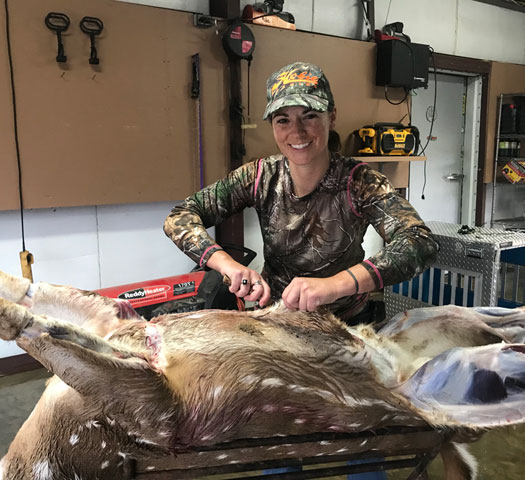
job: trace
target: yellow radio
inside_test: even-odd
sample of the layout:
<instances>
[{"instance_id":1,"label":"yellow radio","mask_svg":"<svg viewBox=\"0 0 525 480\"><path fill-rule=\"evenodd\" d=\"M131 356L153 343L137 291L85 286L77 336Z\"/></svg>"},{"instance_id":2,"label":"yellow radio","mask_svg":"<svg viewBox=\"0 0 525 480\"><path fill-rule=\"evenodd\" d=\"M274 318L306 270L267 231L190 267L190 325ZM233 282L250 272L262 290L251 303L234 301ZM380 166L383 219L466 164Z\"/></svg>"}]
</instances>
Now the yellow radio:
<instances>
[{"instance_id":1,"label":"yellow radio","mask_svg":"<svg viewBox=\"0 0 525 480\"><path fill-rule=\"evenodd\" d=\"M359 155L374 155L378 156L389 155L401 155L406 156L413 155L417 155L419 143L419 132L416 126L407 126L397 123L375 123L377 124L365 126L356 132L361 141L361 145L358 151Z\"/></svg>"}]
</instances>

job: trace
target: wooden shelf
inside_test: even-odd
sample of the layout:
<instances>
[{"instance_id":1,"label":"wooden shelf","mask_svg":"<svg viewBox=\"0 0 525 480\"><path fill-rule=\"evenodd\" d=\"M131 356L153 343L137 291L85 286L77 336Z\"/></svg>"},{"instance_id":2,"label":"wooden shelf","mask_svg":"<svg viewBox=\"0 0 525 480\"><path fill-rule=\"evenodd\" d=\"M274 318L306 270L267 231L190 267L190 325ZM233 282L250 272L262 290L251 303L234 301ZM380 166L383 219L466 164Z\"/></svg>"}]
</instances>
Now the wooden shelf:
<instances>
[{"instance_id":1,"label":"wooden shelf","mask_svg":"<svg viewBox=\"0 0 525 480\"><path fill-rule=\"evenodd\" d=\"M389 156L368 156L353 156L352 158L358 159L367 162L375 163L392 162L405 162L418 161L422 161L426 160L427 156L393 156L395 155Z\"/></svg>"}]
</instances>

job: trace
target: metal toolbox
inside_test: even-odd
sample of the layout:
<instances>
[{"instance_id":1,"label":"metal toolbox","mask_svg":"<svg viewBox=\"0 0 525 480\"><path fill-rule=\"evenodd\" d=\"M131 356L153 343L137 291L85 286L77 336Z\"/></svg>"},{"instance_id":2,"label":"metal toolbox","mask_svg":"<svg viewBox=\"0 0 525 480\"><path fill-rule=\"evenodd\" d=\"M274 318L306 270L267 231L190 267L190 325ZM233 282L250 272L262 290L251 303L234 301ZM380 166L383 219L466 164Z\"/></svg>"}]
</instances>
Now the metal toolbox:
<instances>
[{"instance_id":1,"label":"metal toolbox","mask_svg":"<svg viewBox=\"0 0 525 480\"><path fill-rule=\"evenodd\" d=\"M452 304L463 306L492 306L513 307L525 305L525 233L476 227L468 233L458 233L465 230L461 225L438 222L427 222L440 246L436 261L429 269L411 280L387 287L384 293L387 319L400 312L412 308Z\"/></svg>"}]
</instances>

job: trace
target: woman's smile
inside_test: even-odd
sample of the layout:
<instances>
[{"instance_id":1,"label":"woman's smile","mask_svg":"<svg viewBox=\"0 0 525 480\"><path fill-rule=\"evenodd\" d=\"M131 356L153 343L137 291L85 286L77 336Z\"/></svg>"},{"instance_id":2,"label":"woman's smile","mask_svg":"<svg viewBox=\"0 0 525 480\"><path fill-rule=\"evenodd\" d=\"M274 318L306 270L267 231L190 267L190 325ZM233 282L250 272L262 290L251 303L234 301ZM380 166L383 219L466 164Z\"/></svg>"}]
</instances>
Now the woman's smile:
<instances>
[{"instance_id":1,"label":"woman's smile","mask_svg":"<svg viewBox=\"0 0 525 480\"><path fill-rule=\"evenodd\" d=\"M283 107L273 115L272 126L276 142L280 150L288 159L291 164L315 166L327 165L329 159L328 140L329 132L335 121L335 112L318 112L301 106Z\"/></svg>"},{"instance_id":2,"label":"woman's smile","mask_svg":"<svg viewBox=\"0 0 525 480\"><path fill-rule=\"evenodd\" d=\"M291 147L297 150L302 150L306 148L312 144L312 142L308 142L306 143L295 145L292 144Z\"/></svg>"}]
</instances>

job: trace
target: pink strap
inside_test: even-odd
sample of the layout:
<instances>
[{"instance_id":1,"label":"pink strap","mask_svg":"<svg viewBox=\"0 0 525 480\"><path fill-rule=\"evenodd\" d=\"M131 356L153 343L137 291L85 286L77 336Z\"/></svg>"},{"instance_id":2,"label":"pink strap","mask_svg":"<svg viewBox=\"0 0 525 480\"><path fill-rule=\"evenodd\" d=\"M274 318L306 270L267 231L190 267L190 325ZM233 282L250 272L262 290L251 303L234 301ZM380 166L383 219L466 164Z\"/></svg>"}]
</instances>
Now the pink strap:
<instances>
[{"instance_id":1,"label":"pink strap","mask_svg":"<svg viewBox=\"0 0 525 480\"><path fill-rule=\"evenodd\" d=\"M372 267L371 268L374 270L374 271L376 275L379 280L380 284L379 288L383 288L383 280L381 275L378 269L377 268L370 260L367 259L363 261Z\"/></svg>"},{"instance_id":2,"label":"pink strap","mask_svg":"<svg viewBox=\"0 0 525 480\"><path fill-rule=\"evenodd\" d=\"M216 244L214 244L206 249L201 257L198 265L202 267L203 261L204 258L209 251L210 249L217 248L221 248L220 245Z\"/></svg>"},{"instance_id":3,"label":"pink strap","mask_svg":"<svg viewBox=\"0 0 525 480\"><path fill-rule=\"evenodd\" d=\"M261 157L258 161L257 170L257 174L254 187L254 201L256 196L256 195L260 179L262 173L261 162L262 164L262 159Z\"/></svg>"},{"instance_id":4,"label":"pink strap","mask_svg":"<svg viewBox=\"0 0 525 480\"><path fill-rule=\"evenodd\" d=\"M353 182L353 176L356 169L362 165L366 165L366 163L360 163L356 165L355 165L350 172L348 177L347 188L347 194L348 202L350 206L352 211L356 216L361 217L363 216L359 213L358 213L354 205L353 199L351 193L351 189Z\"/></svg>"}]
</instances>

